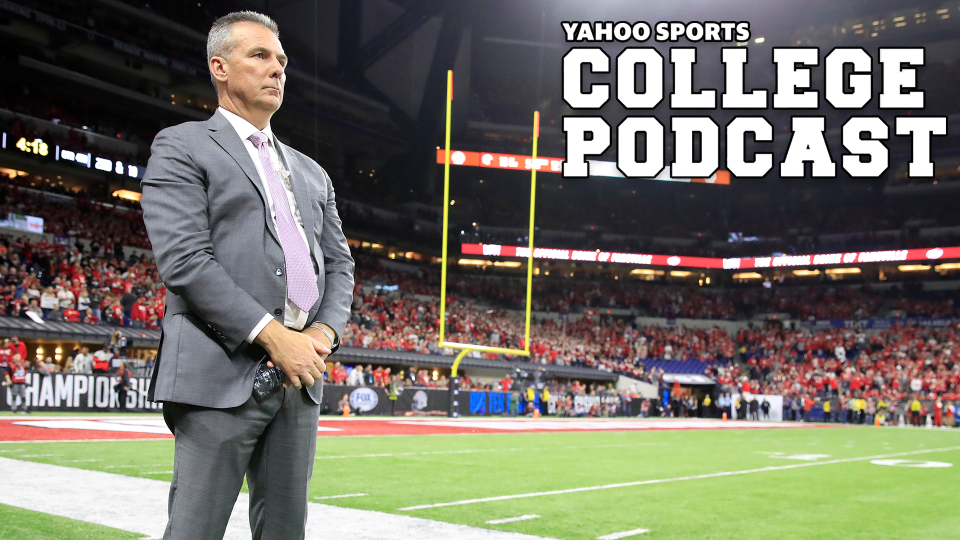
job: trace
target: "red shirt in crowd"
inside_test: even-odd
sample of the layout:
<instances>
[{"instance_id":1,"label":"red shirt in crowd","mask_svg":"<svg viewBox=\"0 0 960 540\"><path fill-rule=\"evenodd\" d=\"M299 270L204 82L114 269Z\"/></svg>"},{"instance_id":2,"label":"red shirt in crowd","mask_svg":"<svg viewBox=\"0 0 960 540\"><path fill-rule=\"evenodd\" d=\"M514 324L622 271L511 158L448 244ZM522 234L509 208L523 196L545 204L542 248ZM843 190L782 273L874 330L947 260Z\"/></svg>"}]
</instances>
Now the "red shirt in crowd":
<instances>
[{"instance_id":1,"label":"red shirt in crowd","mask_svg":"<svg viewBox=\"0 0 960 540\"><path fill-rule=\"evenodd\" d=\"M132 321L147 321L147 310L143 304L142 305L139 300L132 306L131 316Z\"/></svg>"},{"instance_id":2,"label":"red shirt in crowd","mask_svg":"<svg viewBox=\"0 0 960 540\"><path fill-rule=\"evenodd\" d=\"M13 383L16 384L25 383L27 377L26 364L21 360L11 359L9 363L9 372Z\"/></svg>"},{"instance_id":3,"label":"red shirt in crowd","mask_svg":"<svg viewBox=\"0 0 960 540\"><path fill-rule=\"evenodd\" d=\"M23 342L18 340L16 343L12 342L11 345L13 354L20 354L21 359L27 358L27 351L26 344Z\"/></svg>"}]
</instances>

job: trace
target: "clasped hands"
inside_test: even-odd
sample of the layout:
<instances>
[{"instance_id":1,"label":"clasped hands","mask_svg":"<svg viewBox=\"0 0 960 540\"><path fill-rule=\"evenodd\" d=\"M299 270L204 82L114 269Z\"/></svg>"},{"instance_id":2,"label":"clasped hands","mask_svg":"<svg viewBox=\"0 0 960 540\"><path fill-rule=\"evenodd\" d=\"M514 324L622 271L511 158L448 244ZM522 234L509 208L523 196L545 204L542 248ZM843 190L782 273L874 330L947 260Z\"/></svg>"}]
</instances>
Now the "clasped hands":
<instances>
[{"instance_id":1,"label":"clasped hands","mask_svg":"<svg viewBox=\"0 0 960 540\"><path fill-rule=\"evenodd\" d=\"M267 365L271 367L277 366L286 373L285 387L292 386L299 390L302 386L311 387L322 379L322 375L326 370L325 359L331 352L331 344L327 335L318 329L309 326L300 332L286 328L276 320L272 320L263 329L253 342L265 348L269 358Z\"/></svg>"}]
</instances>

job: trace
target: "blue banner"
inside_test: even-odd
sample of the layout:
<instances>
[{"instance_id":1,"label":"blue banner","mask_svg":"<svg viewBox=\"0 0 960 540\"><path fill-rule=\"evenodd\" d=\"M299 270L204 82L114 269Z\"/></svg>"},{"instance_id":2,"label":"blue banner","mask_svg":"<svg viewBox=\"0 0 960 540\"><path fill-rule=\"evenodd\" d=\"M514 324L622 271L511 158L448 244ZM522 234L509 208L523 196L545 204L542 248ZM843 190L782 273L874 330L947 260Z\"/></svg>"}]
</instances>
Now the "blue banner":
<instances>
[{"instance_id":1,"label":"blue banner","mask_svg":"<svg viewBox=\"0 0 960 540\"><path fill-rule=\"evenodd\" d=\"M490 414L503 414L505 411L505 394L501 393L489 393L489 410Z\"/></svg>"},{"instance_id":2,"label":"blue banner","mask_svg":"<svg viewBox=\"0 0 960 540\"><path fill-rule=\"evenodd\" d=\"M486 392L470 392L470 413L476 415L481 415L486 414L487 410L486 405Z\"/></svg>"},{"instance_id":3,"label":"blue banner","mask_svg":"<svg viewBox=\"0 0 960 540\"><path fill-rule=\"evenodd\" d=\"M470 414L475 415L487 415L502 414L506 413L509 406L509 393L503 392L477 391L472 391L470 394Z\"/></svg>"}]
</instances>

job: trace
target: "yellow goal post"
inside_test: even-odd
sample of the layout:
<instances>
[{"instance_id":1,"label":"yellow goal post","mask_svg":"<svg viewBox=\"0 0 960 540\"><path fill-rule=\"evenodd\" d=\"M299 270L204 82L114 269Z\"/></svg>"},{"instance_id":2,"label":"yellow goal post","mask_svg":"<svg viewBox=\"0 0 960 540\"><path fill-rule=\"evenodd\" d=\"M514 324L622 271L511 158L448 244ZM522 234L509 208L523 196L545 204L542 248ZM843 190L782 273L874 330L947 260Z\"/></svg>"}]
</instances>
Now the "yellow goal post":
<instances>
[{"instance_id":1,"label":"yellow goal post","mask_svg":"<svg viewBox=\"0 0 960 540\"><path fill-rule=\"evenodd\" d=\"M537 151L540 117L539 111L534 111L531 170L530 199L527 270L524 342L524 349L515 349L446 341L446 293L448 262L448 238L449 228L451 141L451 106L453 98L453 73L450 69L447 73L446 122L444 164L444 188L441 275L439 338L439 347L444 348L461 349L452 366L451 377L456 377L459 364L463 357L471 351L488 352L526 356L530 356L530 338L534 240L534 228L537 162Z\"/></svg>"}]
</instances>

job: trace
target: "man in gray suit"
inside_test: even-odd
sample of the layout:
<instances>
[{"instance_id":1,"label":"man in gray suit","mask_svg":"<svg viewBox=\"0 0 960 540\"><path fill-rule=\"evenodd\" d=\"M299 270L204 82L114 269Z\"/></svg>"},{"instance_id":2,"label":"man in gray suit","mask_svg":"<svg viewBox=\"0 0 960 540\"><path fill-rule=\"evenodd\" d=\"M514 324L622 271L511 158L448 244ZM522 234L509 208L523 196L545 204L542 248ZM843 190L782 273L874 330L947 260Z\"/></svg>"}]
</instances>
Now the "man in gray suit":
<instances>
[{"instance_id":1,"label":"man in gray suit","mask_svg":"<svg viewBox=\"0 0 960 540\"><path fill-rule=\"evenodd\" d=\"M315 161L276 140L268 123L283 101L286 62L274 20L255 12L236 12L217 20L208 35L207 52L210 73L218 94L219 110L206 122L190 122L164 129L156 136L142 184L144 217L160 274L168 290L162 338L149 398L163 403L164 419L175 435L175 462L164 539L221 539L246 474L249 486L251 527L254 539L303 539L306 519L307 493L314 462L324 360L337 346L351 309L354 265L338 216L330 178ZM283 371L286 381L265 396L253 397L254 382L275 367Z\"/></svg>"}]
</instances>

